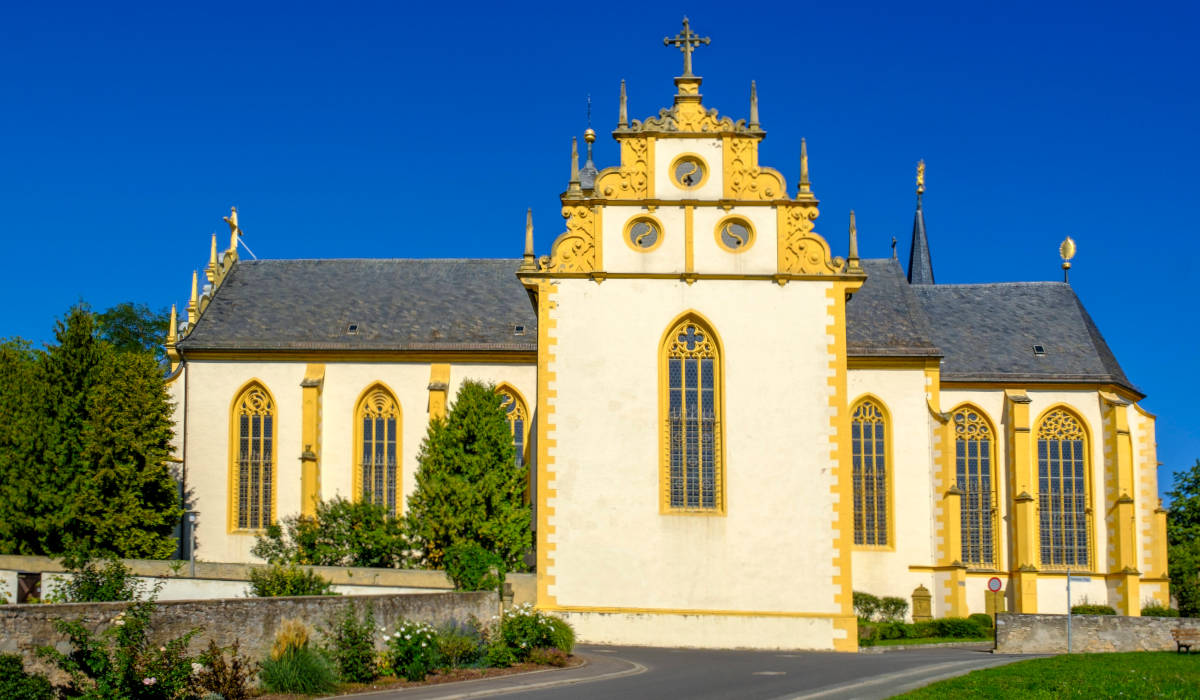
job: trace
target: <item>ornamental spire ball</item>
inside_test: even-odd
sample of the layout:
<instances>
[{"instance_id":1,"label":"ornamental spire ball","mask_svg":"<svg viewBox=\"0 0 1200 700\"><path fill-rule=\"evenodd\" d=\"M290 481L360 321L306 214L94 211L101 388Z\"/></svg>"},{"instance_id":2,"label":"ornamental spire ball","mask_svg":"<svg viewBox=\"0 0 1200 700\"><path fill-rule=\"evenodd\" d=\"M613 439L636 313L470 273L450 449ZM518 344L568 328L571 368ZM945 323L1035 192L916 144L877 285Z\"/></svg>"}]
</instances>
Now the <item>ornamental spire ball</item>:
<instances>
[{"instance_id":1,"label":"ornamental spire ball","mask_svg":"<svg viewBox=\"0 0 1200 700\"><path fill-rule=\"evenodd\" d=\"M1069 282L1069 270L1071 267L1071 260L1075 255L1077 251L1077 247L1075 242L1069 235L1060 243L1059 252L1062 262L1062 267L1064 274L1064 282Z\"/></svg>"}]
</instances>

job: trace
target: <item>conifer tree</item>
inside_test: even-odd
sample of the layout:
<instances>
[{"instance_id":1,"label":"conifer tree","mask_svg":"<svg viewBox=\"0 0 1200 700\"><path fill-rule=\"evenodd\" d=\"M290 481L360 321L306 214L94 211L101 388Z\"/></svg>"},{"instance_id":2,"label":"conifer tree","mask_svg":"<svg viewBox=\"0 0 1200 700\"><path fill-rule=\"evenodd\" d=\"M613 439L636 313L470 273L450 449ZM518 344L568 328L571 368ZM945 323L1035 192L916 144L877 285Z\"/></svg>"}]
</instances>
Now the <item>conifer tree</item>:
<instances>
[{"instance_id":1,"label":"conifer tree","mask_svg":"<svg viewBox=\"0 0 1200 700\"><path fill-rule=\"evenodd\" d=\"M512 434L501 405L501 399L492 386L475 381L465 381L461 387L445 419L432 419L419 451L415 489L408 499L406 526L413 547L419 549L423 563L439 569L447 547L460 542L473 542L502 558L509 570L524 570L523 555L531 545L530 508L522 502L527 471L516 464Z\"/></svg>"},{"instance_id":2,"label":"conifer tree","mask_svg":"<svg viewBox=\"0 0 1200 700\"><path fill-rule=\"evenodd\" d=\"M29 511L37 496L34 477L42 467L40 442L45 430L44 415L39 399L42 388L39 378L39 358L28 342L18 338L0 343L0 553L39 554L43 552L36 520Z\"/></svg>"}]
</instances>

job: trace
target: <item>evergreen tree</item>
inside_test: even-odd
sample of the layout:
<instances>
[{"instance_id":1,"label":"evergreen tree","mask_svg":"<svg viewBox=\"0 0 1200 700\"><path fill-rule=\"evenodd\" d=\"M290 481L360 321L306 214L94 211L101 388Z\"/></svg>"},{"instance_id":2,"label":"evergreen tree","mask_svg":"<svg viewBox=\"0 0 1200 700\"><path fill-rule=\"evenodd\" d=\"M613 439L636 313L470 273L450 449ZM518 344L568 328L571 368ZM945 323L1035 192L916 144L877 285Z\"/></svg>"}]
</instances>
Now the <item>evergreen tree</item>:
<instances>
[{"instance_id":1,"label":"evergreen tree","mask_svg":"<svg viewBox=\"0 0 1200 700\"><path fill-rule=\"evenodd\" d=\"M153 312L147 304L137 304L130 302L122 302L95 316L97 336L120 352L138 352L151 354L161 363L165 357L165 342L169 327L169 311L166 307Z\"/></svg>"},{"instance_id":2,"label":"evergreen tree","mask_svg":"<svg viewBox=\"0 0 1200 700\"><path fill-rule=\"evenodd\" d=\"M28 342L18 338L0 343L0 553L39 554L43 552L36 520L29 511L29 506L36 502L35 476L42 467L40 445L45 428L40 396L43 386L39 379L39 354L31 348Z\"/></svg>"},{"instance_id":3,"label":"evergreen tree","mask_svg":"<svg viewBox=\"0 0 1200 700\"><path fill-rule=\"evenodd\" d=\"M1167 493L1171 501L1167 521L1169 575L1172 593L1177 600L1180 613L1185 616L1200 616L1200 458L1194 466L1175 474L1173 489Z\"/></svg>"},{"instance_id":4,"label":"evergreen tree","mask_svg":"<svg viewBox=\"0 0 1200 700\"><path fill-rule=\"evenodd\" d=\"M527 471L516 465L512 434L494 387L473 381L463 383L445 419L432 419L419 451L415 489L408 499L406 526L411 544L420 551L425 564L440 569L446 549L457 542L473 542L502 558L509 570L524 570L523 555L531 545L530 508L522 502Z\"/></svg>"}]
</instances>

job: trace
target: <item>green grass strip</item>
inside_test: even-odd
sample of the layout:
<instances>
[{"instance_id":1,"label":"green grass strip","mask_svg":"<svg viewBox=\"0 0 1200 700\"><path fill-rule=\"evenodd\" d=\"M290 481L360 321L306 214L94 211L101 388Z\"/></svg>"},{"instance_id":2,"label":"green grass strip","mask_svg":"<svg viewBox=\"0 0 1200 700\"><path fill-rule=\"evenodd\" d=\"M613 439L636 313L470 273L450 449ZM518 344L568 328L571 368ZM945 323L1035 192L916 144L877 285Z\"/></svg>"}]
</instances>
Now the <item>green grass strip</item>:
<instances>
[{"instance_id":1,"label":"green grass strip","mask_svg":"<svg viewBox=\"0 0 1200 700\"><path fill-rule=\"evenodd\" d=\"M899 697L923 699L928 698L1047 698L1200 698L1200 655L1183 655L1172 652L1133 652L1129 653L1075 654L1023 661L996 668L974 671L966 675L933 684Z\"/></svg>"}]
</instances>

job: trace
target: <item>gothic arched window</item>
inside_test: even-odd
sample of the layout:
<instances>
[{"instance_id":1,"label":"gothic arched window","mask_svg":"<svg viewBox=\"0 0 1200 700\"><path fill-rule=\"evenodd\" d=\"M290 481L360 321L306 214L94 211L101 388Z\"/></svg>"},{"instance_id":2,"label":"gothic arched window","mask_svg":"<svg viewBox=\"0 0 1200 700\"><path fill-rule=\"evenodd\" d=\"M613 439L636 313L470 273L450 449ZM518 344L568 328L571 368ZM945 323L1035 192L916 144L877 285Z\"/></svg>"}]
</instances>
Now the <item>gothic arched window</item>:
<instances>
[{"instance_id":1,"label":"gothic arched window","mask_svg":"<svg viewBox=\"0 0 1200 700\"><path fill-rule=\"evenodd\" d=\"M881 405L869 398L857 403L851 414L851 429L853 482L854 544L868 546L889 546L888 493L889 485L887 457L887 422Z\"/></svg>"},{"instance_id":2,"label":"gothic arched window","mask_svg":"<svg viewBox=\"0 0 1200 700\"><path fill-rule=\"evenodd\" d=\"M722 439L721 352L718 339L710 327L696 316L690 314L675 323L664 337L660 351L660 385L662 392L661 406L663 411L662 444L664 463L661 478L663 493L662 510L724 513Z\"/></svg>"},{"instance_id":3,"label":"gothic arched window","mask_svg":"<svg viewBox=\"0 0 1200 700\"><path fill-rule=\"evenodd\" d=\"M1072 568L1086 570L1091 568L1090 545L1090 528L1091 510L1088 503L1087 451L1088 440L1081 422L1076 416L1064 409L1058 408L1047 413L1039 424L1037 433L1041 564L1043 568L1056 569Z\"/></svg>"},{"instance_id":4,"label":"gothic arched window","mask_svg":"<svg viewBox=\"0 0 1200 700\"><path fill-rule=\"evenodd\" d=\"M386 387L376 384L365 392L356 409L356 465L354 477L355 491L358 498L387 508L388 514L397 515L397 503L400 490L400 476L399 467L401 414L400 407L394 396Z\"/></svg>"},{"instance_id":5,"label":"gothic arched window","mask_svg":"<svg viewBox=\"0 0 1200 700\"><path fill-rule=\"evenodd\" d=\"M231 487L230 530L257 530L265 528L272 522L275 497L274 484L275 444L275 411L273 399L265 387L254 381L245 387L233 402L231 414Z\"/></svg>"},{"instance_id":6,"label":"gothic arched window","mask_svg":"<svg viewBox=\"0 0 1200 700\"><path fill-rule=\"evenodd\" d=\"M495 389L501 398L501 407L504 412L513 436L515 459L517 466L524 466L527 462L526 453L529 431L529 416L527 406L518 392L508 384L502 384Z\"/></svg>"},{"instance_id":7,"label":"gothic arched window","mask_svg":"<svg viewBox=\"0 0 1200 700\"><path fill-rule=\"evenodd\" d=\"M953 413L952 422L955 438L956 487L961 491L961 518L962 562L971 568L996 568L995 522L996 510L996 490L993 430L981 411L971 406L963 406Z\"/></svg>"}]
</instances>

